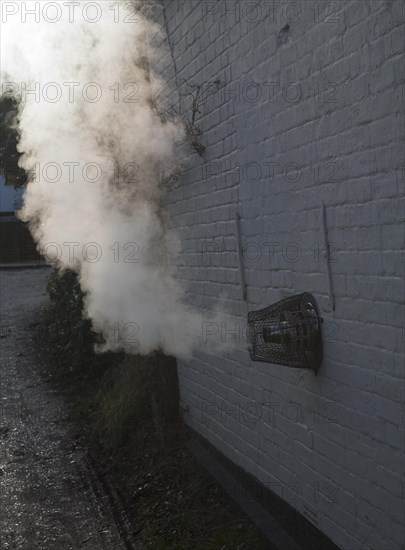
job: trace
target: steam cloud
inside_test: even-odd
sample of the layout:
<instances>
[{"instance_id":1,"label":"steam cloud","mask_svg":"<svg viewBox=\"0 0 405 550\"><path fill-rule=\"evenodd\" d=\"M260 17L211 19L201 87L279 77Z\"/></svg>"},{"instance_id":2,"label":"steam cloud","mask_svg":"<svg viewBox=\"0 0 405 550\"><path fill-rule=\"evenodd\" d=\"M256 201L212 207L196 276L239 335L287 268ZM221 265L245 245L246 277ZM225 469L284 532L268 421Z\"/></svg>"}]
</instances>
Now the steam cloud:
<instances>
[{"instance_id":1,"label":"steam cloud","mask_svg":"<svg viewBox=\"0 0 405 550\"><path fill-rule=\"evenodd\" d=\"M38 245L59 269L75 269L85 296L85 313L102 332L106 340L105 349L121 349L145 354L156 349L179 356L190 355L195 340L201 337L202 316L182 303L182 290L168 267L163 214L160 206L161 182L176 170L175 144L183 137L183 125L178 121L162 122L150 98L150 82L160 80L150 73L145 59L157 53L149 50L148 36L160 30L136 12L136 21L124 22L125 18L135 19L130 12L111 10L112 2L97 2L101 17L94 23L97 12L82 13L81 6L76 8L74 18L65 1L59 11L51 6L46 13L39 13L39 23L29 13L23 23L21 10L3 17L1 46L2 50L3 92L22 94L20 120L22 163L31 173L20 216L27 222ZM34 2L24 2L27 11L35 9ZM49 23L59 15L60 20Z\"/></svg>"}]
</instances>

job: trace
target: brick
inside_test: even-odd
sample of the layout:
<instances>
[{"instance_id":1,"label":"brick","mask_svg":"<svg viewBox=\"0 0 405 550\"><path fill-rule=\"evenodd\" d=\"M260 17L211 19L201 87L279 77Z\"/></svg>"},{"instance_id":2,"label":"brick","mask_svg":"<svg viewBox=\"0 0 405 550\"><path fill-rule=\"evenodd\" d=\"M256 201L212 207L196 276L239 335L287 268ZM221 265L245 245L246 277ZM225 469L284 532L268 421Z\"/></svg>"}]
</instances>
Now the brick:
<instances>
[{"instance_id":1,"label":"brick","mask_svg":"<svg viewBox=\"0 0 405 550\"><path fill-rule=\"evenodd\" d=\"M287 22L280 16L275 22L269 15L253 22L224 13L221 1L215 15L205 16L202 1L179 2L164 1L182 94L188 91L182 80L199 84L220 79L222 88L202 103L198 120L207 154L203 161L185 140L178 151L184 170L177 187L164 194L168 223L176 242L171 255L180 279L188 289L185 300L202 311L225 308L243 321L248 310L264 307L284 296L286 291L312 290L323 305L329 292L325 266L315 250L323 244L319 213L322 199L327 207L327 223L334 259L330 266L337 307L334 314L323 312L324 361L317 377L278 365L250 362L245 341L236 342L227 350L214 351L200 343L192 358L178 367L181 399L191 407L187 422L220 449L225 455L262 481L285 483L298 478L303 491L297 509L312 508L318 516L319 527L341 548L399 548L404 541L398 524L401 507L397 484L404 472L400 440L404 420L402 408L404 393L403 346L403 195L403 2L349 0L337 3L337 22L324 22L328 7L320 5L319 22L314 21L314 6L302 8L302 17L291 23L288 43L277 46L277 34ZM214 415L205 423L200 420L203 400L233 406L237 403L275 401L282 407L275 416L276 425L260 421L255 424L220 422ZM261 252L257 259L245 258L248 304L241 302L234 213L241 212L242 245L256 245ZM251 162L263 167L265 162L277 163L272 180L268 175L253 183L243 176L243 166ZM319 481L322 496L331 485L339 488L338 503L315 502L313 486ZM292 423L281 413L288 402L302 407L303 418ZM213 252L204 264L201 245L205 240L219 247L224 241L228 253ZM287 261L282 252L291 241L298 244L302 252L298 262ZM242 91L251 81L262 85L262 96L251 102ZM172 57L166 54L159 59L163 73L173 80ZM287 84L300 88L301 96L294 102L285 95ZM302 171L296 181L289 180L288 163L296 163ZM266 242L279 243L279 252L270 258L266 248ZM274 97L269 96L268 82L279 83ZM206 173L218 162L219 173ZM372 528L367 518L379 519ZM176 92L171 94L170 103L177 102ZM322 416L313 416L317 406Z\"/></svg>"}]
</instances>

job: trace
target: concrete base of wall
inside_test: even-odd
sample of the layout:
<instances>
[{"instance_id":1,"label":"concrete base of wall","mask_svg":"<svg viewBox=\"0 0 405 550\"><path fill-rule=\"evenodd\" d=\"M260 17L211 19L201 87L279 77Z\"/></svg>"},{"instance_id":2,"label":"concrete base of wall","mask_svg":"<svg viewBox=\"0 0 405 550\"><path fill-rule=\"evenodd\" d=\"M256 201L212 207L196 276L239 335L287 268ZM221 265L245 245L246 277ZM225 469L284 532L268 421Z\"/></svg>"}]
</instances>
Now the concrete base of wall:
<instances>
[{"instance_id":1,"label":"concrete base of wall","mask_svg":"<svg viewBox=\"0 0 405 550\"><path fill-rule=\"evenodd\" d=\"M206 440L194 432L194 437L189 441L188 446L192 453L208 472L222 487L226 494L238 508L250 517L269 541L269 550L340 550L337 546L318 529L288 503L278 497L274 492L267 488L224 456Z\"/></svg>"}]
</instances>

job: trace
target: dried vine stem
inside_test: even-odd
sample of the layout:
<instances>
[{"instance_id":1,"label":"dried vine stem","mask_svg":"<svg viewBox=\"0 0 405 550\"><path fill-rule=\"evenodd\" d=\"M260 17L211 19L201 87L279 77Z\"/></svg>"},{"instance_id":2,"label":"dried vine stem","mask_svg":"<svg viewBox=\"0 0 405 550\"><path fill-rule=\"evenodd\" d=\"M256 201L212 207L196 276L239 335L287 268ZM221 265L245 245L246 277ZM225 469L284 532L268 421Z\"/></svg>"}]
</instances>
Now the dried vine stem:
<instances>
[{"instance_id":1,"label":"dried vine stem","mask_svg":"<svg viewBox=\"0 0 405 550\"><path fill-rule=\"evenodd\" d=\"M191 95L192 99L191 114L191 121L185 121L186 134L190 141L191 146L197 153L200 157L204 157L205 150L205 146L201 143L200 138L202 134L201 130L196 124L196 115L201 113L198 102L201 91L201 85L195 85L195 92L190 92L185 95ZM185 81L188 86L192 86L189 84Z\"/></svg>"}]
</instances>

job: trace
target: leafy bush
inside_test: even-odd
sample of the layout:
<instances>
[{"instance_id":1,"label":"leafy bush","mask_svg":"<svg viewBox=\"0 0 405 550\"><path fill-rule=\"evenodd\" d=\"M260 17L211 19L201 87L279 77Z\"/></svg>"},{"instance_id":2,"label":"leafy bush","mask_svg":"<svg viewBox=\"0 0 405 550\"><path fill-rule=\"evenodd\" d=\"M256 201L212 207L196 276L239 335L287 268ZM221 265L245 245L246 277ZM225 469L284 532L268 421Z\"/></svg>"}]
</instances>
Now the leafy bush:
<instances>
[{"instance_id":1,"label":"leafy bush","mask_svg":"<svg viewBox=\"0 0 405 550\"><path fill-rule=\"evenodd\" d=\"M18 165L21 154L16 148L20 140L20 135L18 129L18 103L14 97L9 95L5 95L0 98L0 133L2 137L0 148L0 175L4 177L7 184L13 185L15 188L22 187L26 184L27 179L26 172Z\"/></svg>"},{"instance_id":2,"label":"leafy bush","mask_svg":"<svg viewBox=\"0 0 405 550\"><path fill-rule=\"evenodd\" d=\"M77 378L92 378L93 400L87 405L96 411L93 428L100 437L104 438L106 446L114 448L122 444L127 438L129 431L141 422L151 422L158 426L163 422L176 420L178 413L178 386L176 364L174 359L157 352L152 353L147 356L130 356L123 353L111 353L95 354L93 345L104 342L102 336L93 331L91 322L83 317L84 296L76 273L68 270L61 272L55 271L52 275L47 288L50 299L47 315L48 339L52 352L54 369L59 378L67 377L66 384L72 383ZM84 398L78 394L79 399Z\"/></svg>"},{"instance_id":3,"label":"leafy bush","mask_svg":"<svg viewBox=\"0 0 405 550\"><path fill-rule=\"evenodd\" d=\"M100 336L91 330L91 322L83 317L83 302L84 296L79 283L77 274L69 269L62 272L55 270L50 278L47 288L50 299L47 318L48 338L57 367L69 372L87 369L98 362L93 349L96 342L100 341Z\"/></svg>"},{"instance_id":4,"label":"leafy bush","mask_svg":"<svg viewBox=\"0 0 405 550\"><path fill-rule=\"evenodd\" d=\"M82 317L83 297L76 275L69 270L60 274L54 273L48 285L50 304L48 311L48 331L55 370L60 375L63 391L70 401L78 427L86 436L98 461L113 474L129 507L135 506L142 529L141 535L143 547L155 550L187 550L192 547L198 550L264 550L269 547L254 525L229 506L217 484L210 478L187 449L186 443L189 433L178 417L178 384L175 360L157 352L144 357L119 354L94 354L93 347L101 338L92 331L90 322Z\"/></svg>"}]
</instances>

